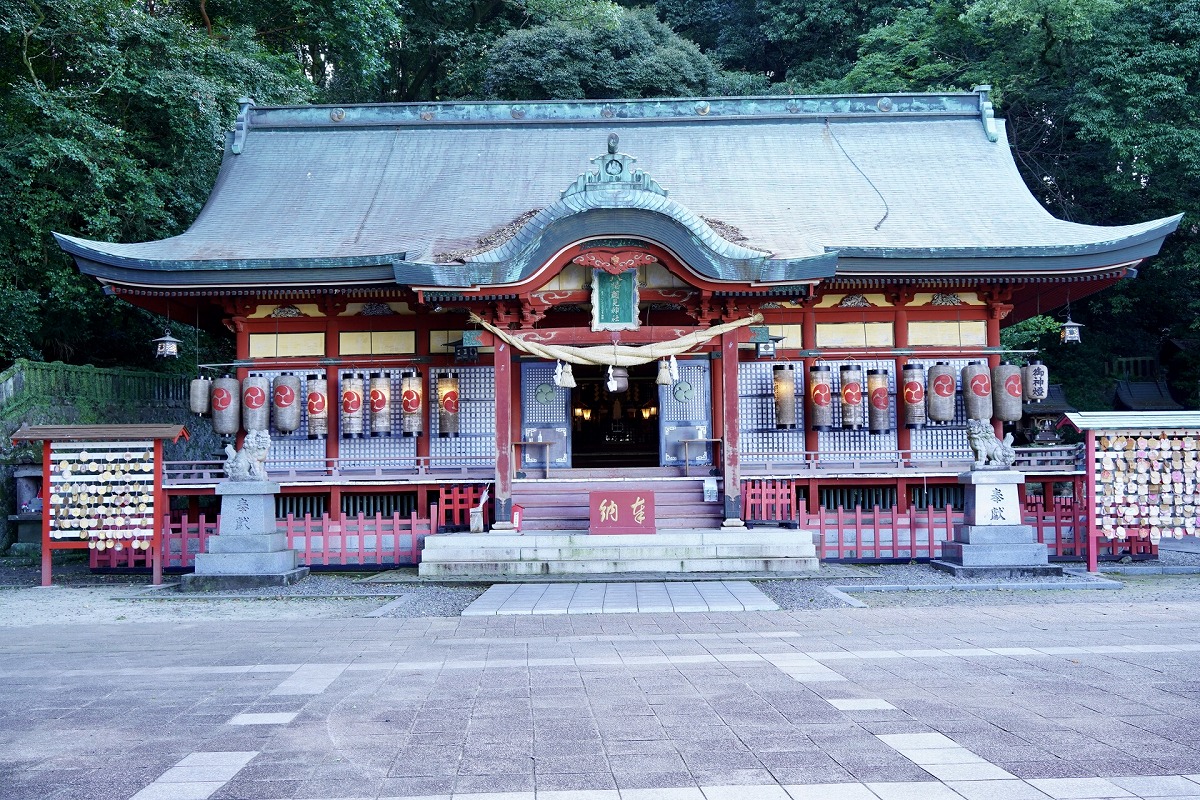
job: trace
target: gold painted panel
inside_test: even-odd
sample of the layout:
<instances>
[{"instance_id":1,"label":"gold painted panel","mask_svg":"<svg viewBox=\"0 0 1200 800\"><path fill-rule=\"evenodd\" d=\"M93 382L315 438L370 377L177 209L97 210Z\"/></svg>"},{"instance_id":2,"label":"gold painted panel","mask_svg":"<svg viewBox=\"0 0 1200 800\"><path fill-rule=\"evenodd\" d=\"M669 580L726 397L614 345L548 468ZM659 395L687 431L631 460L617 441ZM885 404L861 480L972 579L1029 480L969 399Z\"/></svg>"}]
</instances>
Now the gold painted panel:
<instances>
[{"instance_id":1,"label":"gold painted panel","mask_svg":"<svg viewBox=\"0 0 1200 800\"><path fill-rule=\"evenodd\" d=\"M777 348L782 349L802 349L802 325L790 324L782 325L769 325L768 327L770 336L780 336L784 337L781 341L777 342Z\"/></svg>"},{"instance_id":2,"label":"gold painted panel","mask_svg":"<svg viewBox=\"0 0 1200 800\"><path fill-rule=\"evenodd\" d=\"M314 332L312 333L250 333L249 338L249 357L254 358L317 356L324 356L324 332Z\"/></svg>"},{"instance_id":3,"label":"gold painted panel","mask_svg":"<svg viewBox=\"0 0 1200 800\"><path fill-rule=\"evenodd\" d=\"M875 323L818 323L816 327L817 348L890 347L894 345L894 333L892 323L877 322Z\"/></svg>"},{"instance_id":4,"label":"gold painted panel","mask_svg":"<svg viewBox=\"0 0 1200 800\"><path fill-rule=\"evenodd\" d=\"M966 320L964 321L911 321L908 327L909 346L987 346L987 322L982 320Z\"/></svg>"},{"instance_id":5,"label":"gold painted panel","mask_svg":"<svg viewBox=\"0 0 1200 800\"><path fill-rule=\"evenodd\" d=\"M325 355L325 332L312 332L310 333L284 333L278 334L277 355L281 357L320 356Z\"/></svg>"}]
</instances>

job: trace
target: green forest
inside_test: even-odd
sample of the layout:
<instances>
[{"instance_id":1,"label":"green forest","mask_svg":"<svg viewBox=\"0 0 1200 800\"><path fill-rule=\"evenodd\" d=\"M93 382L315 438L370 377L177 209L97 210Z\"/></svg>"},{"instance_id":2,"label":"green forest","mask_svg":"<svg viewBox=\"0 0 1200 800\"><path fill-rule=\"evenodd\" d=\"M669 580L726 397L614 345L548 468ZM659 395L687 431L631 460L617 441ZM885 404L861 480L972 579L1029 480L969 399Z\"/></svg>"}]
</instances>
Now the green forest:
<instances>
[{"instance_id":1,"label":"green forest","mask_svg":"<svg viewBox=\"0 0 1200 800\"><path fill-rule=\"evenodd\" d=\"M105 295L53 244L52 231L111 241L143 241L178 234L199 213L216 176L223 144L242 95L262 104L392 102L468 99L538 99L963 90L990 83L998 115L1006 118L1018 163L1031 190L1056 217L1083 223L1112 226L1185 212L1181 228L1135 279L1072 306L1072 317L1085 325L1082 345L1065 346L1056 340L1063 309L1006 329L1006 341L1016 348L1038 347L1080 409L1107 406L1105 365L1116 357L1171 355L1172 389L1194 409L1200 402L1200 0L664 0L620 3L586 0L0 0L0 368L19 358L183 370L230 344L195 332L182 320L162 320ZM154 366L149 343L166 325L197 355Z\"/></svg>"}]
</instances>

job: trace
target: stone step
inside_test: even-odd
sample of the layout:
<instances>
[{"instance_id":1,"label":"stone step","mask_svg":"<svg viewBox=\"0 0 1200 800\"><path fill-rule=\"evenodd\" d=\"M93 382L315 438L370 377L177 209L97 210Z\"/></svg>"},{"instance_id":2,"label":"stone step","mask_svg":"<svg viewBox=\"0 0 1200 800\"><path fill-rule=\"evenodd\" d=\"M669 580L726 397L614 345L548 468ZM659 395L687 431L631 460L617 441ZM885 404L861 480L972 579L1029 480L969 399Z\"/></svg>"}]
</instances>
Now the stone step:
<instances>
[{"instance_id":1,"label":"stone step","mask_svg":"<svg viewBox=\"0 0 1200 800\"><path fill-rule=\"evenodd\" d=\"M552 574L589 574L678 572L795 572L816 570L818 565L812 532L781 529L732 529L708 530L686 529L653 534L589 535L565 531L537 534L446 534L426 537L420 570L422 576L452 575L525 576Z\"/></svg>"},{"instance_id":2,"label":"stone step","mask_svg":"<svg viewBox=\"0 0 1200 800\"><path fill-rule=\"evenodd\" d=\"M798 543L793 545L706 545L667 547L606 547L584 548L556 547L502 548L426 548L422 554L422 562L460 561L465 562L548 560L590 561L595 560L642 560L722 558L803 558L815 556L815 547L810 543Z\"/></svg>"},{"instance_id":3,"label":"stone step","mask_svg":"<svg viewBox=\"0 0 1200 800\"><path fill-rule=\"evenodd\" d=\"M452 576L530 576L552 574L558 575L684 572L695 573L794 573L815 571L819 568L818 558L807 558L708 559L580 561L560 560L511 562L422 562L419 573L423 577Z\"/></svg>"},{"instance_id":4,"label":"stone step","mask_svg":"<svg viewBox=\"0 0 1200 800\"><path fill-rule=\"evenodd\" d=\"M426 549L446 547L506 547L517 548L532 547L673 546L753 544L776 544L787 545L813 541L815 535L810 531L776 528L757 528L753 529L725 528L716 530L663 530L655 534L609 534L593 535L564 531L529 534L503 533L468 534L459 533L430 535L425 538Z\"/></svg>"}]
</instances>

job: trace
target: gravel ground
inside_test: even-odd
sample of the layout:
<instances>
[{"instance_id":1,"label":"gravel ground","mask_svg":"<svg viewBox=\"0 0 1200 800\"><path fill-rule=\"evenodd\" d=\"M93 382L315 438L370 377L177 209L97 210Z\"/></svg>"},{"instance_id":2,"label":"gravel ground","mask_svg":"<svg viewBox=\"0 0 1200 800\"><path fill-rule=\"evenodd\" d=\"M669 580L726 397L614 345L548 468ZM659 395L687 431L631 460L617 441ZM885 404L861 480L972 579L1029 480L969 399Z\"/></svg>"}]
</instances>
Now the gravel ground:
<instances>
[{"instance_id":1,"label":"gravel ground","mask_svg":"<svg viewBox=\"0 0 1200 800\"><path fill-rule=\"evenodd\" d=\"M55 587L41 588L39 566L34 560L0 558L0 628L44 624L96 624L188 620L320 619L358 617L455 617L486 590L487 584L367 581L368 573L315 573L294 586L231 592L181 594L171 587L152 588L146 575L94 575L82 561L67 560L54 566ZM962 591L972 586L996 581L958 578L922 564L893 565L825 565L817 574L793 579L756 581L756 585L786 611L844 608L848 603L826 589L837 586L868 607L1069 603L1200 603L1200 575L1126 575L1106 572L1099 580L1121 582L1121 590L1010 590ZM1200 553L1162 550L1158 561L1138 562L1136 566L1179 566L1200 568ZM1069 574L1063 577L1033 578L1022 582L1077 586L1097 579ZM853 588L875 585L937 586L945 589L853 592Z\"/></svg>"},{"instance_id":2,"label":"gravel ground","mask_svg":"<svg viewBox=\"0 0 1200 800\"><path fill-rule=\"evenodd\" d=\"M392 617L456 617L487 588L483 585L443 585L427 583L383 585L360 582L367 575L348 573L318 573L292 586L268 589L182 594L169 587L173 576L165 576L163 588L153 588L147 575L94 575L83 561L67 560L54 565L54 587L40 588L40 565L28 559L0 558L0 628L52 624L103 624L187 620L325 619L369 616Z\"/></svg>"}]
</instances>

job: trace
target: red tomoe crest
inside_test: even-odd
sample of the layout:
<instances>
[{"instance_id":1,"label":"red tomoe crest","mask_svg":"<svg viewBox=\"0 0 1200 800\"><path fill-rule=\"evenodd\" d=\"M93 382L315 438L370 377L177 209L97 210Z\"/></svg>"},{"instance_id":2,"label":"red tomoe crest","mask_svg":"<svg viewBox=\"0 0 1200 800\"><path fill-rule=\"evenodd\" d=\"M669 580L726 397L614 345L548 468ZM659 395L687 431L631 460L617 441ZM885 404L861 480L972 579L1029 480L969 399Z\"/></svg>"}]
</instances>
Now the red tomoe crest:
<instances>
[{"instance_id":1,"label":"red tomoe crest","mask_svg":"<svg viewBox=\"0 0 1200 800\"><path fill-rule=\"evenodd\" d=\"M1008 394L1014 398L1018 398L1022 397L1023 391L1022 383L1020 375L1012 374L1004 381L1004 387Z\"/></svg>"},{"instance_id":2,"label":"red tomoe crest","mask_svg":"<svg viewBox=\"0 0 1200 800\"><path fill-rule=\"evenodd\" d=\"M255 410L260 408L266 403L266 395L262 388L257 386L251 386L246 389L243 394L243 401L248 409Z\"/></svg>"},{"instance_id":3,"label":"red tomoe crest","mask_svg":"<svg viewBox=\"0 0 1200 800\"><path fill-rule=\"evenodd\" d=\"M214 390L212 396L212 406L214 410L223 411L229 408L232 402L232 394L226 389L222 387Z\"/></svg>"},{"instance_id":4,"label":"red tomoe crest","mask_svg":"<svg viewBox=\"0 0 1200 800\"><path fill-rule=\"evenodd\" d=\"M442 406L446 413L454 414L458 413L459 407L459 399L457 391L447 391L442 398Z\"/></svg>"},{"instance_id":5,"label":"red tomoe crest","mask_svg":"<svg viewBox=\"0 0 1200 800\"><path fill-rule=\"evenodd\" d=\"M419 411L421 407L421 394L414 390L409 389L402 392L401 400L402 410L406 413L415 413Z\"/></svg>"},{"instance_id":6,"label":"red tomoe crest","mask_svg":"<svg viewBox=\"0 0 1200 800\"><path fill-rule=\"evenodd\" d=\"M325 395L319 392L313 392L308 395L307 401L308 411L309 415L316 415L325 412L326 408L326 399Z\"/></svg>"},{"instance_id":7,"label":"red tomoe crest","mask_svg":"<svg viewBox=\"0 0 1200 800\"><path fill-rule=\"evenodd\" d=\"M984 374L979 374L974 376L970 381L969 385L973 393L979 397L984 397L989 395L991 391L991 386L989 377Z\"/></svg>"},{"instance_id":8,"label":"red tomoe crest","mask_svg":"<svg viewBox=\"0 0 1200 800\"><path fill-rule=\"evenodd\" d=\"M843 384L842 391L842 395L843 401L849 405L856 405L860 404L862 400L861 391L861 384L854 382Z\"/></svg>"},{"instance_id":9,"label":"red tomoe crest","mask_svg":"<svg viewBox=\"0 0 1200 800\"><path fill-rule=\"evenodd\" d=\"M295 400L295 394L292 388L284 383L275 387L273 395L275 405L280 408L287 408L291 406Z\"/></svg>"},{"instance_id":10,"label":"red tomoe crest","mask_svg":"<svg viewBox=\"0 0 1200 800\"><path fill-rule=\"evenodd\" d=\"M349 414L357 412L361 409L362 403L362 397L360 393L353 390L348 390L343 393L342 400L342 409L344 413Z\"/></svg>"},{"instance_id":11,"label":"red tomoe crest","mask_svg":"<svg viewBox=\"0 0 1200 800\"><path fill-rule=\"evenodd\" d=\"M873 407L880 410L888 408L888 393L887 388L881 386L872 390L870 396L870 401Z\"/></svg>"},{"instance_id":12,"label":"red tomoe crest","mask_svg":"<svg viewBox=\"0 0 1200 800\"><path fill-rule=\"evenodd\" d=\"M906 401L910 403L920 403L924 398L924 391L920 383L916 381L910 381L904 384L904 396ZM944 378L949 376L940 376Z\"/></svg>"},{"instance_id":13,"label":"red tomoe crest","mask_svg":"<svg viewBox=\"0 0 1200 800\"><path fill-rule=\"evenodd\" d=\"M370 403L371 411L375 413L381 412L388 406L388 395L385 391L378 389L372 389L370 393Z\"/></svg>"},{"instance_id":14,"label":"red tomoe crest","mask_svg":"<svg viewBox=\"0 0 1200 800\"><path fill-rule=\"evenodd\" d=\"M830 405L832 400L830 384L822 382L813 383L810 393L811 398L814 405L823 407Z\"/></svg>"},{"instance_id":15,"label":"red tomoe crest","mask_svg":"<svg viewBox=\"0 0 1200 800\"><path fill-rule=\"evenodd\" d=\"M955 390L955 383L954 378L948 375L942 374L935 377L932 386L934 392L940 397L949 397L953 395Z\"/></svg>"}]
</instances>

